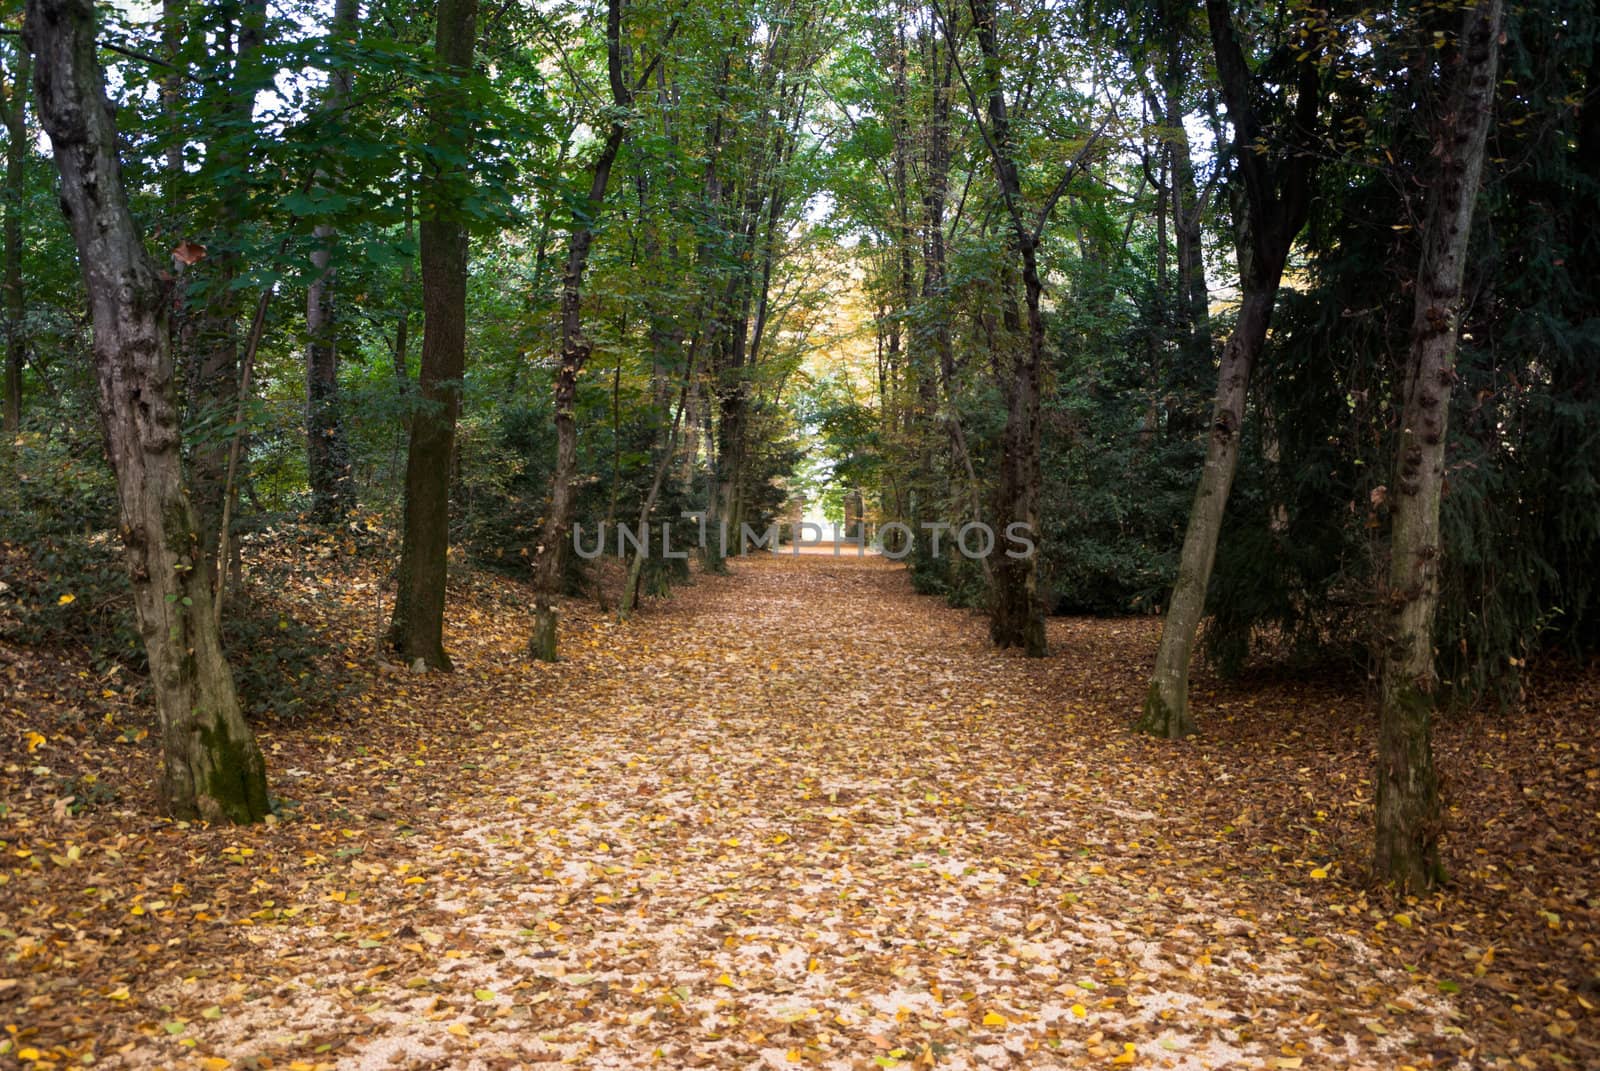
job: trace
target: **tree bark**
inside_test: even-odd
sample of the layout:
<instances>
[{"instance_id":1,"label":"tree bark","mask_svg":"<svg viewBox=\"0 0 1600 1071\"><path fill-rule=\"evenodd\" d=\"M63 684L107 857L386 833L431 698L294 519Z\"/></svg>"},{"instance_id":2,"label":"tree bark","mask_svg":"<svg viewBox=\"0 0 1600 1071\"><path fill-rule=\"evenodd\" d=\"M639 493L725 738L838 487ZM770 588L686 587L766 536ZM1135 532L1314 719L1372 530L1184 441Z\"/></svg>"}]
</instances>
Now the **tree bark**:
<instances>
[{"instance_id":1,"label":"tree bark","mask_svg":"<svg viewBox=\"0 0 1600 1071\"><path fill-rule=\"evenodd\" d=\"M26 101L31 69L31 54L21 42L16 42L14 59L5 90L6 95L0 113L7 135L3 196L4 208L3 241L3 281L6 351L4 382L3 431L8 438L19 431L23 406L22 374L26 358L25 295L22 273L23 242L21 225L25 198L25 166L27 151Z\"/></svg>"},{"instance_id":2,"label":"tree bark","mask_svg":"<svg viewBox=\"0 0 1600 1071\"><path fill-rule=\"evenodd\" d=\"M924 404L938 405L935 388L943 393L942 418L955 460L966 485L969 521L983 521L981 490L957 405L955 352L949 305L946 244L944 230L950 161L951 94L953 77L953 53L947 48L941 63L937 36L929 35L929 77L932 93L931 116L926 143L924 209L926 235L923 243L924 265L921 296L924 307L918 337L930 338L934 352L934 369L919 369L919 388L925 384ZM993 585L992 565L986 557L981 562L986 581Z\"/></svg>"},{"instance_id":3,"label":"tree bark","mask_svg":"<svg viewBox=\"0 0 1600 1071\"><path fill-rule=\"evenodd\" d=\"M468 235L460 209L467 177L460 163L432 163L422 175L420 245L424 322L418 388L419 403L412 418L407 461L402 549L389 643L407 661L445 672L453 668L442 641L447 571L450 474L464 369ZM447 79L433 87L428 105L428 133L440 160L463 156L471 139L460 118L466 95L462 81L471 68L476 32L477 0L438 0L435 55L437 66Z\"/></svg>"},{"instance_id":4,"label":"tree bark","mask_svg":"<svg viewBox=\"0 0 1600 1071\"><path fill-rule=\"evenodd\" d=\"M577 470L577 437L575 417L577 381L592 349L584 333L582 319L582 287L594 234L594 223L603 206L611 172L628 128L621 115L614 119L593 167L586 208L573 225L562 286L561 305L562 342L560 360L553 387L554 419L557 440L549 503L534 560L535 620L528 647L532 658L554 662L558 656L558 615L554 601L561 588L566 541L572 521ZM633 99L624 79L621 28L623 0L609 0L607 20L608 70L614 108L626 110Z\"/></svg>"},{"instance_id":5,"label":"tree bark","mask_svg":"<svg viewBox=\"0 0 1600 1071\"><path fill-rule=\"evenodd\" d=\"M1187 347L1200 356L1209 356L1211 346L1207 287L1203 262L1202 204L1198 193L1188 135L1184 123L1183 90L1189 67L1184 54L1185 24L1189 9L1187 4L1164 0L1160 9L1164 44L1162 77L1162 112L1170 163L1169 194L1176 254L1179 326Z\"/></svg>"},{"instance_id":6,"label":"tree bark","mask_svg":"<svg viewBox=\"0 0 1600 1071\"><path fill-rule=\"evenodd\" d=\"M1255 81L1234 28L1228 0L1207 0L1207 13L1222 91L1235 135L1235 164L1239 193L1235 200L1236 244L1243 295L1237 322L1222 354L1205 461L1186 530L1178 575L1168 606L1156 662L1137 730L1176 740L1197 728L1188 704L1187 679L1197 631L1201 622L1226 505L1236 467L1250 379L1263 347L1287 255L1307 217L1316 156L1310 147L1324 96L1314 54L1299 58L1294 109L1284 125L1293 144L1278 164L1254 150L1264 127L1255 103Z\"/></svg>"},{"instance_id":7,"label":"tree bark","mask_svg":"<svg viewBox=\"0 0 1600 1071\"><path fill-rule=\"evenodd\" d=\"M1196 631L1201 619L1225 509L1239 457L1240 439L1250 377L1265 341L1278 283L1276 274L1270 281L1260 280L1244 294L1235 329L1224 348L1205 461L1191 511L1153 675L1137 729L1176 740L1195 731L1196 726L1187 704L1188 673Z\"/></svg>"},{"instance_id":8,"label":"tree bark","mask_svg":"<svg viewBox=\"0 0 1600 1071\"><path fill-rule=\"evenodd\" d=\"M679 433L689 400L690 386L693 381L697 354L692 348L684 369L674 413L650 487L641 506L636 531L640 535L642 548L632 557L620 600L618 614L619 620L627 620L636 605L641 574L649 545L649 521L676 451Z\"/></svg>"},{"instance_id":9,"label":"tree bark","mask_svg":"<svg viewBox=\"0 0 1600 1071\"><path fill-rule=\"evenodd\" d=\"M400 295L399 308L396 321L392 357L396 390L403 397L409 392L411 385L409 362L409 339L410 335L409 298L413 274L413 256L409 253L400 270ZM408 188L403 197L404 233L408 250L415 236L414 203L412 193ZM404 429L409 431L411 419L408 415L403 418Z\"/></svg>"},{"instance_id":10,"label":"tree bark","mask_svg":"<svg viewBox=\"0 0 1600 1071\"><path fill-rule=\"evenodd\" d=\"M1386 603L1390 617L1381 668L1380 725L1376 782L1376 872L1406 893L1420 893L1442 878L1438 849L1442 817L1431 747L1431 716L1437 689L1433 637L1442 544L1440 518L1450 394L1456 379L1454 364L1463 307L1462 285L1495 88L1503 0L1478 0L1466 14L1453 58L1452 86L1440 105L1434 140L1435 175L1428 189L1395 472L1393 477L1391 551Z\"/></svg>"},{"instance_id":11,"label":"tree bark","mask_svg":"<svg viewBox=\"0 0 1600 1071\"><path fill-rule=\"evenodd\" d=\"M100 421L117 483L121 530L140 632L147 650L163 745L163 800L174 818L251 822L266 815L268 807L263 759L239 708L232 677L210 611L211 591L198 561L199 544L181 473L180 435L168 319L171 295L149 258L130 214L116 154L116 132L96 52L94 7L88 0L29 0L25 36L36 57L35 85L40 116L51 138L66 211L90 301Z\"/></svg>"},{"instance_id":12,"label":"tree bark","mask_svg":"<svg viewBox=\"0 0 1600 1071\"><path fill-rule=\"evenodd\" d=\"M318 274L307 288L306 319L306 432L308 480L312 498L311 514L314 521L324 524L335 523L347 516L355 502L338 391L337 317L334 303L335 269L330 262L338 234L330 223L316 226L311 261ZM336 118L349 103L353 86L352 70L343 65L332 70L322 108ZM354 37L359 16L360 0L336 0L330 36L339 41Z\"/></svg>"},{"instance_id":13,"label":"tree bark","mask_svg":"<svg viewBox=\"0 0 1600 1071\"><path fill-rule=\"evenodd\" d=\"M225 581L229 563L216 561L225 496L229 494L227 473L231 439L240 433L231 426L240 401L238 325L243 307L242 292L234 286L242 263L237 244L244 213L243 192L236 179L229 177L213 181L218 197L211 253L203 263L210 271L202 310L184 333L185 358L192 362L190 387L193 424L200 431L191 456L192 496L197 513L202 549L202 567L217 591ZM229 14L218 37L219 49L232 51L232 67L212 90L217 117L206 153L207 173L226 173L239 164L236 125L249 126L259 81L252 63L266 17L266 0L246 0L223 9Z\"/></svg>"},{"instance_id":14,"label":"tree bark","mask_svg":"<svg viewBox=\"0 0 1600 1071\"><path fill-rule=\"evenodd\" d=\"M777 94L776 107L756 109L749 133L739 127L740 111L732 110L725 135L723 114L730 96L732 64L725 60L716 90L719 108L710 130L706 188L708 211L722 222L730 236L721 254L731 262L720 299L712 301L710 380L716 403L714 473L710 482L706 523L711 535L702 553L707 570L724 570L720 532L725 529L734 540L743 520L747 492L752 369L767 319L759 314L755 340L751 342L750 315L757 288L755 269L765 219L768 253L774 241L784 202L783 172L794 144L790 123L802 113L798 83L780 89L780 74L793 74L796 53L809 39L810 11L774 24L751 86L760 100ZM732 180L717 170L725 138L734 148L745 147ZM754 48L754 42L735 33L730 40L730 57L740 48ZM807 65L814 60L802 54L798 63ZM739 31L749 35L749 25Z\"/></svg>"},{"instance_id":15,"label":"tree bark","mask_svg":"<svg viewBox=\"0 0 1600 1071\"><path fill-rule=\"evenodd\" d=\"M1022 261L1026 310L1025 335L1018 346L1015 330L1007 330L1010 358L1004 381L1008 415L1003 433L996 503L996 524L1002 536L1019 523L1036 536L1039 532L1040 436L1040 402L1045 344L1041 305L1043 287L1037 260L1038 231L1022 224L1020 178L1010 142L1009 117L1002 84L995 12L992 0L971 0L970 6L984 66L991 151L996 179L1015 226L1013 243ZM1043 657L1047 652L1043 608L1038 593L1036 552L1021 559L1002 554L994 563L989 635L997 647L1020 647L1028 657ZM1008 327L1015 316L1007 313Z\"/></svg>"},{"instance_id":16,"label":"tree bark","mask_svg":"<svg viewBox=\"0 0 1600 1071\"><path fill-rule=\"evenodd\" d=\"M167 209L175 221L178 202L177 183L183 172L183 141L184 81L182 57L187 0L163 0L160 21L163 59L171 66L162 76L160 87L161 108L168 139L164 154L164 197Z\"/></svg>"}]
</instances>

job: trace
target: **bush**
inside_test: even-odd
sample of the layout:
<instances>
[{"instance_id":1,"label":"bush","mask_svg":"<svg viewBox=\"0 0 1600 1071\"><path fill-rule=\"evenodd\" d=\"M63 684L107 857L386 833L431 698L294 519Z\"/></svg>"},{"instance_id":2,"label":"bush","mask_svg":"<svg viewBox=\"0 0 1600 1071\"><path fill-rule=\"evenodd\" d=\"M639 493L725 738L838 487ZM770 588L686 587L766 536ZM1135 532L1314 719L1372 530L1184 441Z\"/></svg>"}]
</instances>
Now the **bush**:
<instances>
[{"instance_id":1,"label":"bush","mask_svg":"<svg viewBox=\"0 0 1600 1071\"><path fill-rule=\"evenodd\" d=\"M15 478L0 480L0 514L7 518L0 548L0 638L22 646L75 648L86 651L96 672L107 673L116 668L141 677L149 672L147 658L139 634L116 525L115 483L97 448L69 437L51 438L29 433L15 440L2 464L10 468ZM331 706L350 690L337 674L324 673L322 663L332 660L333 648L306 625L267 600L244 597L230 601L222 632L244 710L249 716L298 719Z\"/></svg>"}]
</instances>

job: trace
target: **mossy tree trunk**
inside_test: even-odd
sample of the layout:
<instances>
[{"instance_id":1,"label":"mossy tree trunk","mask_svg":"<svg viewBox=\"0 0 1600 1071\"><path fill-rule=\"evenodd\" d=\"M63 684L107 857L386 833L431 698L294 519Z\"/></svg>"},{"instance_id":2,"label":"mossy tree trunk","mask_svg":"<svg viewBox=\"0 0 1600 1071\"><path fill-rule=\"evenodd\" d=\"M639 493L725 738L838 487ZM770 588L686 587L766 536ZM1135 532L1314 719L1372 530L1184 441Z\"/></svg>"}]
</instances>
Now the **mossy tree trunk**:
<instances>
[{"instance_id":1,"label":"mossy tree trunk","mask_svg":"<svg viewBox=\"0 0 1600 1071\"><path fill-rule=\"evenodd\" d=\"M1381 668L1380 729L1376 784L1376 872L1406 893L1430 889L1442 877L1437 844L1443 821L1431 746L1431 718L1437 686L1433 639L1442 543L1440 518L1450 393L1456 380L1454 365L1463 304L1462 284L1494 93L1503 0L1479 0L1466 14L1460 37L1442 63L1451 74L1448 91L1435 102L1433 159L1435 172L1429 185L1405 381L1401 426L1390 499L1392 506L1391 554L1386 604L1390 615Z\"/></svg>"},{"instance_id":2,"label":"mossy tree trunk","mask_svg":"<svg viewBox=\"0 0 1600 1071\"><path fill-rule=\"evenodd\" d=\"M94 8L90 0L29 0L25 36L36 57L34 78L40 116L51 139L66 211L90 301L99 414L117 484L121 527L140 634L147 650L163 745L163 799L174 818L251 822L266 815L268 807L263 758L242 716L210 608L211 592L200 559L195 524L181 477L180 434L168 318L172 295L148 257L129 210L116 153L116 132L96 52Z\"/></svg>"},{"instance_id":3,"label":"mossy tree trunk","mask_svg":"<svg viewBox=\"0 0 1600 1071\"><path fill-rule=\"evenodd\" d=\"M477 0L439 0L437 15L435 61L444 78L432 87L427 109L430 140L436 150L423 176L421 194L420 251L424 323L416 408L412 415L407 458L401 560L388 642L406 661L444 672L453 669L443 639L447 571L450 476L465 359L468 236L461 205L468 192L466 169L460 162L470 144L470 132L462 123L466 95L463 81L470 69L476 34Z\"/></svg>"}]
</instances>

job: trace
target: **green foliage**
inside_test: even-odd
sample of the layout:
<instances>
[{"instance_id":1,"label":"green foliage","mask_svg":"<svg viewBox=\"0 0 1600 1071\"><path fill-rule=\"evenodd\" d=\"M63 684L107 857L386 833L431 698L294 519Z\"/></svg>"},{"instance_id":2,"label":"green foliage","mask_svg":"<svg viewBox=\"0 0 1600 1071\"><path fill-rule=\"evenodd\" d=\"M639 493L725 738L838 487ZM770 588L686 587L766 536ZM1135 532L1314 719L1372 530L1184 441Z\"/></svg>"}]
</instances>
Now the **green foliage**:
<instances>
[{"instance_id":1,"label":"green foliage","mask_svg":"<svg viewBox=\"0 0 1600 1071\"><path fill-rule=\"evenodd\" d=\"M38 646L65 646L86 650L98 672L139 679L149 670L140 640L117 527L116 487L95 443L26 433L12 442L0 464L11 468L17 478L0 480L0 514L9 518L4 541L0 543L0 572L6 579L0 594L0 636L9 642ZM327 711L351 688L346 674L330 670L337 654L318 633L286 611L277 600L242 599L230 604L223 631L244 712L256 718L300 719L313 711Z\"/></svg>"},{"instance_id":2,"label":"green foliage","mask_svg":"<svg viewBox=\"0 0 1600 1071\"><path fill-rule=\"evenodd\" d=\"M491 424L475 417L464 424L459 434L463 465L455 488L460 518L458 529L460 541L478 561L524 573L538 544L538 532L544 511L554 453L555 435L547 393L533 390L526 402L500 405Z\"/></svg>"},{"instance_id":3,"label":"green foliage","mask_svg":"<svg viewBox=\"0 0 1600 1071\"><path fill-rule=\"evenodd\" d=\"M8 641L33 645L59 644L89 648L102 672L119 663L138 664L143 660L117 530L116 488L96 442L85 438L61 439L26 432L9 443L0 461L15 477L0 478L0 514L7 518L3 543L5 591L0 593L0 629Z\"/></svg>"},{"instance_id":4,"label":"green foliage","mask_svg":"<svg viewBox=\"0 0 1600 1071\"><path fill-rule=\"evenodd\" d=\"M946 547L936 556L920 524L991 518L1021 282L1007 216L965 86L953 76L939 277L930 234L933 117L950 40L929 12L870 5L629 3L625 46L630 74L674 35L628 110L610 105L603 21L574 0L504 8L482 26L477 68L460 79L434 69L431 25L394 0L376 0L348 38L299 5L269 7L254 49L239 49L238 7L192 10L169 41L157 25L109 13L116 40L172 66L110 56L134 209L161 264L180 240L207 247L178 283L180 383L188 391L205 348L184 332L211 297L232 296L228 325L240 337L256 297L274 287L246 419L237 535L278 534L306 506L304 298L316 250L329 254L344 436L360 500L398 514L424 318L416 264L423 175L459 171L461 210L472 233L467 366L453 475L451 538L478 564L522 574L539 542L553 461L552 367L561 350L560 293L573 225L590 223L594 238L577 308L589 359L577 389L579 523L635 523L661 460L684 378L693 388L653 518L685 546L731 453L745 522L764 528L796 489L837 517L845 490L861 488L878 520L901 519L918 531L912 583L962 606L988 601L983 569ZM1114 98L1118 115L1040 233L1049 344L1043 407L1041 583L1052 611L1115 614L1158 610L1169 589L1203 447L1223 316L1209 328L1175 298L1170 105L1186 117L1213 298L1225 296L1234 273L1225 216L1239 152L1281 153L1291 140L1270 123L1257 146L1232 147L1211 77L1171 80L1210 63L1203 13L1193 5L1057 6L1027 0L998 15L1024 212L1034 212ZM1452 25L1456 12L1435 7L1282 12L1246 5L1238 14L1279 115L1302 56L1271 42L1303 30L1339 100L1311 220L1262 362L1210 598L1209 654L1230 670L1262 647L1365 662L1377 632L1400 355L1409 323L1417 175L1434 148L1419 117L1438 63L1413 30ZM1578 0L1564 0L1508 19L1506 73L1470 281L1473 300L1454 390L1438 641L1441 672L1465 694L1515 686L1514 669L1546 640L1589 650L1600 635L1600 407L1592 356L1599 350L1600 186L1593 119L1597 18ZM6 634L34 643L86 643L103 663L137 664L109 485L95 440L81 293L43 155L29 155L24 210L28 417L0 503L8 513ZM291 619L245 601L230 611L229 640L254 712L305 710L326 651ZM231 408L186 407L184 448L224 444L235 434ZM591 211L591 169L612 120L626 130L604 206ZM967 76L981 73L966 8L945 6ZM684 563L652 555L643 587L662 594L687 577ZM440 127L421 107L443 85L459 103ZM323 108L330 76L353 74L347 107ZM588 587L592 569L568 553L568 590ZM821 346L857 347L842 365L810 363Z\"/></svg>"},{"instance_id":5,"label":"green foliage","mask_svg":"<svg viewBox=\"0 0 1600 1071\"><path fill-rule=\"evenodd\" d=\"M1593 353L1600 352L1600 307L1586 282L1600 264L1600 248L1588 219L1600 198L1593 134L1587 149L1576 130L1578 115L1563 105L1584 84L1583 63L1592 65L1600 22L1581 4L1508 13L1506 69L1537 92L1529 100L1502 95L1468 263L1468 306L1451 401L1436 643L1440 676L1460 699L1517 693L1522 662L1552 641L1574 650L1592 649L1600 634L1600 589L1591 566L1600 556L1600 396L1595 389ZM1210 649L1227 665L1236 665L1254 640L1287 638L1303 649L1372 650L1384 625L1375 596L1385 580L1396 421L1402 388L1395 375L1408 343L1417 248L1411 228L1415 192L1393 177L1416 168L1432 146L1408 105L1431 77L1400 40L1372 57L1386 90L1367 119L1374 156L1381 150L1394 169L1349 166L1328 170L1312 227L1308 287L1284 300L1256 401L1272 436L1255 435L1242 465L1218 561Z\"/></svg>"},{"instance_id":6,"label":"green foliage","mask_svg":"<svg viewBox=\"0 0 1600 1071\"><path fill-rule=\"evenodd\" d=\"M1163 296L1142 282L1136 260L1118 272L1084 264L1076 274L1084 299L1055 320L1060 360L1057 385L1045 409L1043 512L1047 519L1041 548L1049 609L1059 613L1122 614L1159 609L1171 588L1202 452L1191 431L1206 401L1200 370L1184 364L1184 347L1164 318Z\"/></svg>"},{"instance_id":7,"label":"green foliage","mask_svg":"<svg viewBox=\"0 0 1600 1071\"><path fill-rule=\"evenodd\" d=\"M223 623L223 642L233 671L242 710L253 719L295 722L337 711L340 702L357 693L359 686L344 664L351 653L333 647L322 633L294 615L281 603L246 592L246 597L231 602Z\"/></svg>"}]
</instances>

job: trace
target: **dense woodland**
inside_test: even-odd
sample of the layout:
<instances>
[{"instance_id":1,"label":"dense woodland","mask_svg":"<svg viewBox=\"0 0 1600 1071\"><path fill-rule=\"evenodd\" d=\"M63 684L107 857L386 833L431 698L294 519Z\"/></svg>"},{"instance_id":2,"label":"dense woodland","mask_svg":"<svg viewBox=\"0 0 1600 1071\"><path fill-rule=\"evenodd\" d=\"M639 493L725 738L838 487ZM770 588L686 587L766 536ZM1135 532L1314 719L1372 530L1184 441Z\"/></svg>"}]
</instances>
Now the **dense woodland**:
<instances>
[{"instance_id":1,"label":"dense woodland","mask_svg":"<svg viewBox=\"0 0 1600 1071\"><path fill-rule=\"evenodd\" d=\"M1448 828L1432 744L1440 720L1517 709L1541 667L1582 667L1600 631L1600 10L1586 0L1359 3L1046 0L590 0L412 5L383 0L168 0L155 4L9 3L0 42L5 373L0 478L0 631L9 651L73 651L156 720L163 810L173 818L250 824L277 812L278 773L255 743L260 723L338 708L358 665L401 676L457 670L446 612L465 577L504 576L527 596L502 612L557 688L575 636L565 606L627 619L742 565L712 537L688 560L656 552L710 530L786 522L801 498L838 516L844 496L860 495L871 525L918 535L895 552L920 595L986 615L990 643L1018 657L1071 659L1047 642L1053 615L1158 619L1160 639L1122 724L1164 740L1206 735L1213 712L1189 698L1191 670L1228 677L1264 665L1338 681L1377 725L1367 860L1376 883L1419 894L1446 878L1438 847ZM272 602L273 570L360 560L377 571L361 638L335 639ZM1037 533L1036 555L972 557L919 536L976 523ZM597 561L573 552L599 522L652 533ZM1020 716L1046 725L1061 714L1045 701Z\"/></svg>"}]
</instances>

